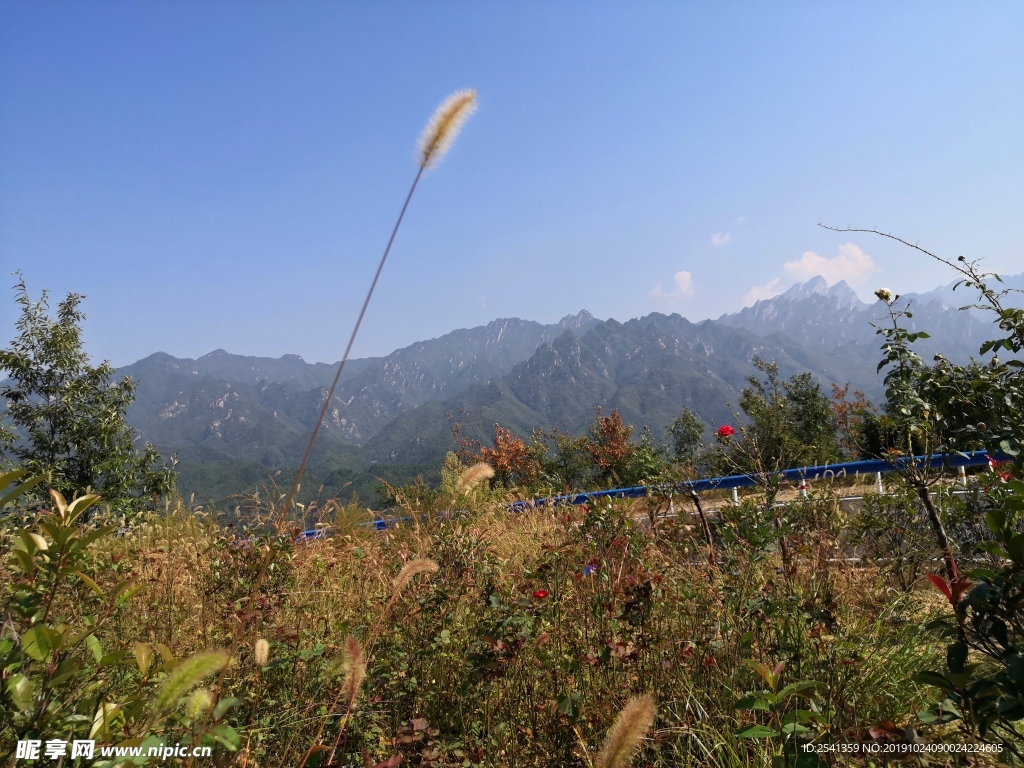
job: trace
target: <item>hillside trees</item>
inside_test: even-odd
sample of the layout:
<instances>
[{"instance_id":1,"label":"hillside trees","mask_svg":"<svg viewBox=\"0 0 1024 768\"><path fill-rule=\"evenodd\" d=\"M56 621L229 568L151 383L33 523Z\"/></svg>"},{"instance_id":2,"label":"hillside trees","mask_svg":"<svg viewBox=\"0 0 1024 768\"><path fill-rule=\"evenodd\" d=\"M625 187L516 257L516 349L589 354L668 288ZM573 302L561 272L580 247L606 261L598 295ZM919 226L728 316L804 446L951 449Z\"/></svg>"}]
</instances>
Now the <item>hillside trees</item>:
<instances>
[{"instance_id":1,"label":"hillside trees","mask_svg":"<svg viewBox=\"0 0 1024 768\"><path fill-rule=\"evenodd\" d=\"M492 446L476 444L462 437L458 424L453 424L452 431L459 449L459 459L467 466L479 461L488 463L495 471L495 481L509 487L518 486L532 493L565 493L603 487L632 486L657 482L665 477L666 450L656 443L647 429L642 430L639 440L631 440L634 428L626 423L615 409L604 415L598 406L593 420L584 435L576 436L556 427L549 430L535 429L528 443L499 424L495 424Z\"/></svg>"},{"instance_id":2,"label":"hillside trees","mask_svg":"<svg viewBox=\"0 0 1024 768\"><path fill-rule=\"evenodd\" d=\"M0 431L0 449L6 461L47 477L46 485L70 498L88 488L116 507L133 498L166 492L173 488L175 477L171 466L162 462L153 445L146 444L141 452L136 450L134 432L125 420L125 414L134 397L135 383L128 377L113 382L114 370L108 361L93 367L83 347L81 323L85 316L78 307L83 297L72 292L59 304L55 318L49 314L46 291L36 303L30 297L20 275L14 291L22 312L16 324L18 334L7 349L0 350L0 371L9 379L0 386L0 395L7 400Z\"/></svg>"}]
</instances>

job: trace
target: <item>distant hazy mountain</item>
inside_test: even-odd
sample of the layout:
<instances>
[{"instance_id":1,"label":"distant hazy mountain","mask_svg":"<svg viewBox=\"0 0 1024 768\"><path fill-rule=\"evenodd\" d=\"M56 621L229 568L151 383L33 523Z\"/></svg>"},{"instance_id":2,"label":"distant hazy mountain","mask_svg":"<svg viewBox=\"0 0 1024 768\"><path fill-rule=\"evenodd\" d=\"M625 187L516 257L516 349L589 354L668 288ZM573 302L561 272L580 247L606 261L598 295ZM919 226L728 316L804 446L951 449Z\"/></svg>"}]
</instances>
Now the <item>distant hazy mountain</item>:
<instances>
[{"instance_id":1,"label":"distant hazy mountain","mask_svg":"<svg viewBox=\"0 0 1024 768\"><path fill-rule=\"evenodd\" d=\"M194 361L157 353L119 370L137 381L137 397L128 414L132 423L165 453L179 453L185 490L203 492L204 485L190 482L199 464L242 462L249 468L246 477L295 464L307 440L336 369L336 364L310 364L291 354L278 359L237 356L218 349ZM497 320L485 326L454 331L439 338L416 343L384 357L350 360L329 411L321 441L335 452L349 457L349 464L368 464L364 454L351 447L365 442L399 414L424 403L455 395L468 387L501 376L543 344L569 329L583 331L599 321L584 311L548 325L514 318Z\"/></svg>"},{"instance_id":2,"label":"distant hazy mountain","mask_svg":"<svg viewBox=\"0 0 1024 768\"><path fill-rule=\"evenodd\" d=\"M812 349L864 360L875 360L881 341L872 325L885 325L889 318L882 302L864 303L843 280L831 287L819 276L805 283L794 286L779 296L761 301L736 313L721 316L716 322L729 326L744 328L760 335L795 341ZM951 290L939 289L925 294L900 296L897 307L910 306L912 317L904 321L909 330L926 330L932 338L920 340L918 351L927 358L940 351L951 359L966 361L993 332L991 319L956 310L970 299L963 291L957 292L958 305L947 300Z\"/></svg>"},{"instance_id":3,"label":"distant hazy mountain","mask_svg":"<svg viewBox=\"0 0 1024 768\"><path fill-rule=\"evenodd\" d=\"M376 459L403 463L435 460L451 447L443 414L448 411L458 415L465 435L487 441L495 422L526 435L532 428L557 426L578 434L593 420L595 406L616 410L638 429L648 426L660 441L666 427L685 405L719 424L733 420L730 403L735 404L747 377L754 372L750 362L755 354L778 363L785 376L808 369L808 356L794 357L784 344L767 340L747 331L710 322L694 324L678 315L653 314L623 323L611 320L596 324L583 335L567 332L549 344L541 345L530 358L515 366L510 373L485 385L472 387L445 402L426 404L402 414L367 443L366 448ZM831 378L815 370L820 379Z\"/></svg>"}]
</instances>

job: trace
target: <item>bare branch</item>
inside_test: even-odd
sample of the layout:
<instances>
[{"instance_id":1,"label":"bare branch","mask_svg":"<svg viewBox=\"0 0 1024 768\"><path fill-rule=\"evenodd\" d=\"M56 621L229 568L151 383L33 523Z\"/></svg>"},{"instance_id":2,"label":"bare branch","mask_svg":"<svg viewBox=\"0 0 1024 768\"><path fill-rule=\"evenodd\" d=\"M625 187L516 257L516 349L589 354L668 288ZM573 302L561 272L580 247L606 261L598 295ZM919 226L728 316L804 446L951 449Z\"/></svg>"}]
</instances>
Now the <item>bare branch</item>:
<instances>
[{"instance_id":1,"label":"bare branch","mask_svg":"<svg viewBox=\"0 0 1024 768\"><path fill-rule=\"evenodd\" d=\"M818 226L831 231L842 233L856 232L873 234L888 238L920 252L950 267L969 278L972 277L971 273L964 267L960 264L952 262L921 247L917 243L912 243L897 236L883 231L869 228L851 228L853 227L840 228L823 224L819 222Z\"/></svg>"},{"instance_id":2,"label":"bare branch","mask_svg":"<svg viewBox=\"0 0 1024 768\"><path fill-rule=\"evenodd\" d=\"M992 278L1001 283L1002 279L998 274L982 272L977 267L979 260L968 261L963 255L954 261L947 259L891 233L871 228L855 228L851 227L841 228L823 224L819 222L818 226L831 231L842 233L856 232L872 234L887 238L918 251L947 266L962 275L964 279L956 283L954 290L962 284L977 289L988 304L972 304L960 309L975 308L985 310L993 310L1002 317L1003 311L1002 301L1010 292L1019 293L1021 289L1005 289L997 291L990 288L985 282L987 278Z\"/></svg>"}]
</instances>

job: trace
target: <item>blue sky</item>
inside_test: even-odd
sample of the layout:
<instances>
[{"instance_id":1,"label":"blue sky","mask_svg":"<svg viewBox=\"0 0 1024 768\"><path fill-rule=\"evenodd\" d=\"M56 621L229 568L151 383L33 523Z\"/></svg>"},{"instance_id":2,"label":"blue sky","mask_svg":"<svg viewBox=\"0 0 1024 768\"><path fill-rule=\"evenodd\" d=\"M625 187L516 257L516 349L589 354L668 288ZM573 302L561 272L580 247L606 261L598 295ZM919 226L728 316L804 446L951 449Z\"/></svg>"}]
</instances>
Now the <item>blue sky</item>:
<instances>
[{"instance_id":1,"label":"blue sky","mask_svg":"<svg viewBox=\"0 0 1024 768\"><path fill-rule=\"evenodd\" d=\"M825 232L817 223L885 228L949 256L982 256L995 271L1024 272L1020 230L1024 205L1024 5L1017 3L386 3L268 2L0 3L0 267L23 270L31 292L84 293L89 351L120 365L158 350L193 358L219 347L241 354L299 354L311 361L337 360L415 168L414 142L435 106L456 88L478 88L480 107L443 163L421 184L387 265L355 352L367 356L507 315L549 322L582 308L619 321L657 311L712 318L821 272L832 282L846 277L864 297L881 284L899 291L927 290L952 278L939 265L876 237ZM0 301L0 344L13 336L14 305Z\"/></svg>"}]
</instances>

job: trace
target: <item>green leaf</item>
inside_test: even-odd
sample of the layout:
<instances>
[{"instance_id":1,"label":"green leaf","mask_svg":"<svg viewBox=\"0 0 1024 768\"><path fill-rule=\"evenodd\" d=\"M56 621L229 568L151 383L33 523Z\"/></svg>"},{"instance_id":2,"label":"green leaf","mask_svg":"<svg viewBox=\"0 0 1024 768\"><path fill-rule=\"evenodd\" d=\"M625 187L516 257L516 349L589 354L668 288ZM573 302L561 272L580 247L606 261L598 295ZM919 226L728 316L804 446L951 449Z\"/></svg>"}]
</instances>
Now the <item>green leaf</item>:
<instances>
[{"instance_id":1,"label":"green leaf","mask_svg":"<svg viewBox=\"0 0 1024 768\"><path fill-rule=\"evenodd\" d=\"M130 759L132 763L138 765L144 765L148 760L147 756L150 748L166 746L167 739L154 735L151 735L142 740L140 745L141 749L141 755ZM136 740L122 743L126 746L132 745L131 742Z\"/></svg>"},{"instance_id":2,"label":"green leaf","mask_svg":"<svg viewBox=\"0 0 1024 768\"><path fill-rule=\"evenodd\" d=\"M91 651L97 663L99 664L103 657L102 647L98 639L92 633L85 638L85 644Z\"/></svg>"},{"instance_id":3,"label":"green leaf","mask_svg":"<svg viewBox=\"0 0 1024 768\"><path fill-rule=\"evenodd\" d=\"M13 553L14 556L17 560L19 565L24 573L29 574L33 572L35 565L31 555L24 549L18 548L16 544Z\"/></svg>"},{"instance_id":4,"label":"green leaf","mask_svg":"<svg viewBox=\"0 0 1024 768\"><path fill-rule=\"evenodd\" d=\"M225 723L221 723L213 728L209 734L218 742L224 745L231 752L237 751L240 744L240 736L234 728Z\"/></svg>"},{"instance_id":5,"label":"green leaf","mask_svg":"<svg viewBox=\"0 0 1024 768\"><path fill-rule=\"evenodd\" d=\"M89 733L89 738L92 739L101 734L106 735L114 719L120 712L121 706L111 702L106 702L99 705L94 717L92 727Z\"/></svg>"},{"instance_id":6,"label":"green leaf","mask_svg":"<svg viewBox=\"0 0 1024 768\"><path fill-rule=\"evenodd\" d=\"M1007 527L1007 516L1005 510L998 508L993 508L985 515L986 524L990 531L997 534L1003 532Z\"/></svg>"},{"instance_id":7,"label":"green leaf","mask_svg":"<svg viewBox=\"0 0 1024 768\"><path fill-rule=\"evenodd\" d=\"M996 541L987 540L979 543L978 547L992 556L1002 559L1006 559L1009 557L1007 551L1001 544Z\"/></svg>"},{"instance_id":8,"label":"green leaf","mask_svg":"<svg viewBox=\"0 0 1024 768\"><path fill-rule=\"evenodd\" d=\"M73 549L77 552L83 550L89 546L95 541L107 535L116 529L112 526L98 528L88 533L74 542Z\"/></svg>"},{"instance_id":9,"label":"green leaf","mask_svg":"<svg viewBox=\"0 0 1024 768\"><path fill-rule=\"evenodd\" d=\"M579 708L580 694L576 692L570 692L570 694L558 696L557 701L558 709L570 719L574 721L578 719L580 712Z\"/></svg>"},{"instance_id":10,"label":"green leaf","mask_svg":"<svg viewBox=\"0 0 1024 768\"><path fill-rule=\"evenodd\" d=\"M141 676L145 678L149 671L153 657L153 651L152 646L147 643L137 641L134 645L134 653Z\"/></svg>"},{"instance_id":11,"label":"green leaf","mask_svg":"<svg viewBox=\"0 0 1024 768\"><path fill-rule=\"evenodd\" d=\"M7 683L7 690L12 701L20 712L25 712L31 711L34 707L35 701L35 687L31 680L21 673L15 673Z\"/></svg>"},{"instance_id":12,"label":"green leaf","mask_svg":"<svg viewBox=\"0 0 1024 768\"><path fill-rule=\"evenodd\" d=\"M16 469L0 473L0 488L4 488L15 482L17 480L30 474L28 470L24 469Z\"/></svg>"},{"instance_id":13,"label":"green leaf","mask_svg":"<svg viewBox=\"0 0 1024 768\"><path fill-rule=\"evenodd\" d=\"M104 655L100 661L100 666L104 667L111 666L122 662L128 655L128 650L116 650Z\"/></svg>"},{"instance_id":14,"label":"green leaf","mask_svg":"<svg viewBox=\"0 0 1024 768\"><path fill-rule=\"evenodd\" d=\"M916 682L922 684L937 687L949 693L957 693L955 686L944 676L933 671L924 671L914 674L912 679Z\"/></svg>"},{"instance_id":15,"label":"green leaf","mask_svg":"<svg viewBox=\"0 0 1024 768\"><path fill-rule=\"evenodd\" d=\"M220 720L229 709L243 703L241 699L233 697L228 697L218 701L213 711L213 717L214 721Z\"/></svg>"},{"instance_id":16,"label":"green leaf","mask_svg":"<svg viewBox=\"0 0 1024 768\"><path fill-rule=\"evenodd\" d=\"M31 658L37 661L45 661L59 644L59 636L48 626L40 624L31 628L22 636L21 645L24 652Z\"/></svg>"},{"instance_id":17,"label":"green leaf","mask_svg":"<svg viewBox=\"0 0 1024 768\"><path fill-rule=\"evenodd\" d=\"M40 484L43 480L45 476L39 475L26 481L0 497L0 508L4 507L18 497ZM0 475L0 488L5 488L12 482L6 479L13 475L22 476L28 472L21 470Z\"/></svg>"},{"instance_id":18,"label":"green leaf","mask_svg":"<svg viewBox=\"0 0 1024 768\"><path fill-rule=\"evenodd\" d=\"M736 731L734 735L740 738L759 739L777 737L781 733L767 726L761 725L754 725Z\"/></svg>"},{"instance_id":19,"label":"green leaf","mask_svg":"<svg viewBox=\"0 0 1024 768\"><path fill-rule=\"evenodd\" d=\"M763 698L756 696L747 696L739 700L735 703L734 708L740 710L749 710L770 711L771 707L770 703Z\"/></svg>"},{"instance_id":20,"label":"green leaf","mask_svg":"<svg viewBox=\"0 0 1024 768\"><path fill-rule=\"evenodd\" d=\"M36 552L45 551L49 548L48 542L41 536L26 529L22 529L19 534L21 541L17 543L23 543L26 551L33 556Z\"/></svg>"},{"instance_id":21,"label":"green leaf","mask_svg":"<svg viewBox=\"0 0 1024 768\"><path fill-rule=\"evenodd\" d=\"M783 700L794 694L818 687L821 684L817 681L805 680L792 683L783 688L779 695L779 701Z\"/></svg>"},{"instance_id":22,"label":"green leaf","mask_svg":"<svg viewBox=\"0 0 1024 768\"><path fill-rule=\"evenodd\" d=\"M101 599L106 599L103 591L93 579L80 571L75 571L74 574L94 592Z\"/></svg>"},{"instance_id":23,"label":"green leaf","mask_svg":"<svg viewBox=\"0 0 1024 768\"><path fill-rule=\"evenodd\" d=\"M96 494L87 494L76 499L68 506L68 524L74 523L81 514L94 504L100 500L100 496Z\"/></svg>"},{"instance_id":24,"label":"green leaf","mask_svg":"<svg viewBox=\"0 0 1024 768\"><path fill-rule=\"evenodd\" d=\"M115 598L115 605L120 606L129 600L145 586L143 583L138 583L126 590Z\"/></svg>"},{"instance_id":25,"label":"green leaf","mask_svg":"<svg viewBox=\"0 0 1024 768\"><path fill-rule=\"evenodd\" d=\"M1018 564L1024 564L1024 533L1016 533L1009 541L1006 547L1007 552L1013 561Z\"/></svg>"},{"instance_id":26,"label":"green leaf","mask_svg":"<svg viewBox=\"0 0 1024 768\"><path fill-rule=\"evenodd\" d=\"M964 671L964 666L968 656L968 648L965 642L961 640L948 646L947 651L947 665L950 671L954 673L960 673Z\"/></svg>"}]
</instances>

